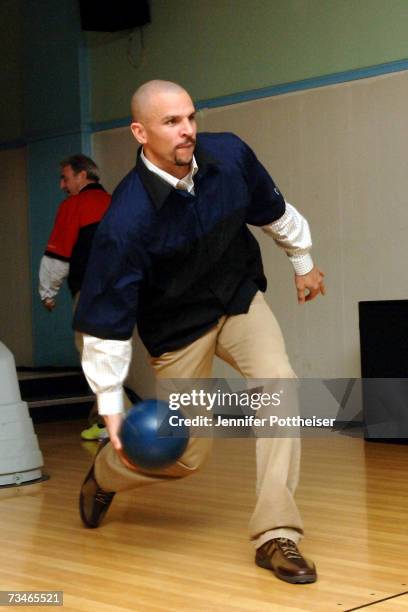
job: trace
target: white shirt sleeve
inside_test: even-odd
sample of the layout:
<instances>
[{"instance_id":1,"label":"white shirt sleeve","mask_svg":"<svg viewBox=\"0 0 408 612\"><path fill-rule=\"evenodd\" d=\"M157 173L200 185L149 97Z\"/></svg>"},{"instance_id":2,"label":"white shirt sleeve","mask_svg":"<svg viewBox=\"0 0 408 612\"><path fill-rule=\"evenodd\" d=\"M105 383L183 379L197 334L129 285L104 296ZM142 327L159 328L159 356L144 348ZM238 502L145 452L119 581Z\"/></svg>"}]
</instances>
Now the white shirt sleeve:
<instances>
[{"instance_id":1,"label":"white shirt sleeve","mask_svg":"<svg viewBox=\"0 0 408 612\"><path fill-rule=\"evenodd\" d=\"M295 207L286 202L286 209L282 217L270 224L262 227L263 231L272 236L276 244L285 250L292 264L297 275L304 275L311 271L314 265L310 252L312 245L312 241L309 226L307 221L299 212Z\"/></svg>"},{"instance_id":2,"label":"white shirt sleeve","mask_svg":"<svg viewBox=\"0 0 408 612\"><path fill-rule=\"evenodd\" d=\"M41 299L52 298L56 296L65 278L68 276L70 264L67 262L44 255L41 259L39 273L39 291Z\"/></svg>"},{"instance_id":3,"label":"white shirt sleeve","mask_svg":"<svg viewBox=\"0 0 408 612\"><path fill-rule=\"evenodd\" d=\"M84 334L83 341L82 366L90 387L97 396L98 413L102 415L108 415L124 412L123 393L123 383L128 373L132 352L132 339L126 340L117 340L103 339Z\"/></svg>"}]
</instances>

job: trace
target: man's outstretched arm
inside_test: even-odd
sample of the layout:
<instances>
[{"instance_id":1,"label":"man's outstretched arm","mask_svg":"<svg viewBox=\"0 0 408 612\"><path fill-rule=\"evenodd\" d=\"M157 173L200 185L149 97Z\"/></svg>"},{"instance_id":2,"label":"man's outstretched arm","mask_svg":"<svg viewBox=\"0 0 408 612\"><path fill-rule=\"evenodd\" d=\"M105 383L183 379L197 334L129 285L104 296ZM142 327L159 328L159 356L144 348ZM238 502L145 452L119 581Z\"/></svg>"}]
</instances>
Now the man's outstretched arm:
<instances>
[{"instance_id":1,"label":"man's outstretched arm","mask_svg":"<svg viewBox=\"0 0 408 612\"><path fill-rule=\"evenodd\" d=\"M282 217L270 224L262 227L263 231L271 236L280 247L284 249L290 260L294 268L295 274L295 284L297 292L298 302L302 304L315 298L320 294L325 295L324 274L321 270L314 265L310 253L312 246L312 241L309 226L307 221L299 212L295 207L287 202L285 212Z\"/></svg>"}]
</instances>

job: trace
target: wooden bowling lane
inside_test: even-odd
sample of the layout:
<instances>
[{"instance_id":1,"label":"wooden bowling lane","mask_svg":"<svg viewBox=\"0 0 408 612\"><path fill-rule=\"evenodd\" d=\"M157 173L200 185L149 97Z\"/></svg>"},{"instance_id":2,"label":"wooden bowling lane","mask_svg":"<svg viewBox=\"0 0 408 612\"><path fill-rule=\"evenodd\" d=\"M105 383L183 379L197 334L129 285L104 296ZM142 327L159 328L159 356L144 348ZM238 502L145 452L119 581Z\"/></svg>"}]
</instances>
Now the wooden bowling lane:
<instances>
[{"instance_id":1,"label":"wooden bowling lane","mask_svg":"<svg viewBox=\"0 0 408 612\"><path fill-rule=\"evenodd\" d=\"M368 444L359 439L337 436L330 439L304 440L302 475L297 498L304 518L307 535L300 549L317 563L319 581L311 585L290 585L278 580L269 572L254 565L252 548L247 539L247 524L254 502L254 441L243 439L217 440L213 454L204 469L193 477L118 495L99 530L82 528L77 509L78 490L96 446L91 443L81 443L79 435L83 422L42 424L36 427L50 480L42 484L0 491L0 519L2 526L2 544L0 548L0 590L64 590L64 610L104 611L139 610L209 611L344 612L357 607L380 612L398 612L408 609L408 595L380 601L408 590L407 518L408 514L408 494L406 483L408 463L406 447L397 445Z\"/></svg>"}]
</instances>

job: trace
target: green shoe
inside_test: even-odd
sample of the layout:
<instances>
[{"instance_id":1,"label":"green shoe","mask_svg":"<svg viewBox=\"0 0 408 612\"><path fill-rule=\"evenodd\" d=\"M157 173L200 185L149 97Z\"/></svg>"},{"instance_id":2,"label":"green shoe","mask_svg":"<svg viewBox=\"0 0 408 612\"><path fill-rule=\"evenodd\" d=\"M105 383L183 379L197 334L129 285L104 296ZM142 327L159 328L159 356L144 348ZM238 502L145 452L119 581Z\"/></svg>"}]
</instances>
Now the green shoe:
<instances>
[{"instance_id":1,"label":"green shoe","mask_svg":"<svg viewBox=\"0 0 408 612\"><path fill-rule=\"evenodd\" d=\"M97 441L103 439L107 437L107 432L105 427L101 427L96 423L81 432L81 438L84 440L92 440Z\"/></svg>"}]
</instances>

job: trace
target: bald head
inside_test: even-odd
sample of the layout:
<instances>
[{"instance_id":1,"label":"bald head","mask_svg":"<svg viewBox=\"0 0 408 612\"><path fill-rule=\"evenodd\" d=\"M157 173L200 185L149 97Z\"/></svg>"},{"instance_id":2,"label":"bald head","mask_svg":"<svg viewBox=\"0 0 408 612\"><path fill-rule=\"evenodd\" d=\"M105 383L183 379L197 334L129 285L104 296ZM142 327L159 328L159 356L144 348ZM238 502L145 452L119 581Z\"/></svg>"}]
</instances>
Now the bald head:
<instances>
[{"instance_id":1,"label":"bald head","mask_svg":"<svg viewBox=\"0 0 408 612\"><path fill-rule=\"evenodd\" d=\"M152 80L143 85L134 93L131 104L133 119L130 127L134 137L143 147L144 156L155 165L176 177L181 178L189 172L193 156L196 140L196 125L194 104L188 93L179 85L170 81Z\"/></svg>"},{"instance_id":2,"label":"bald head","mask_svg":"<svg viewBox=\"0 0 408 612\"><path fill-rule=\"evenodd\" d=\"M160 80L152 80L145 83L138 88L133 95L131 101L131 110L133 121L140 122L142 123L148 121L150 115L157 105L165 97L185 93L188 97L188 94L185 89L178 84L170 81Z\"/></svg>"}]
</instances>

